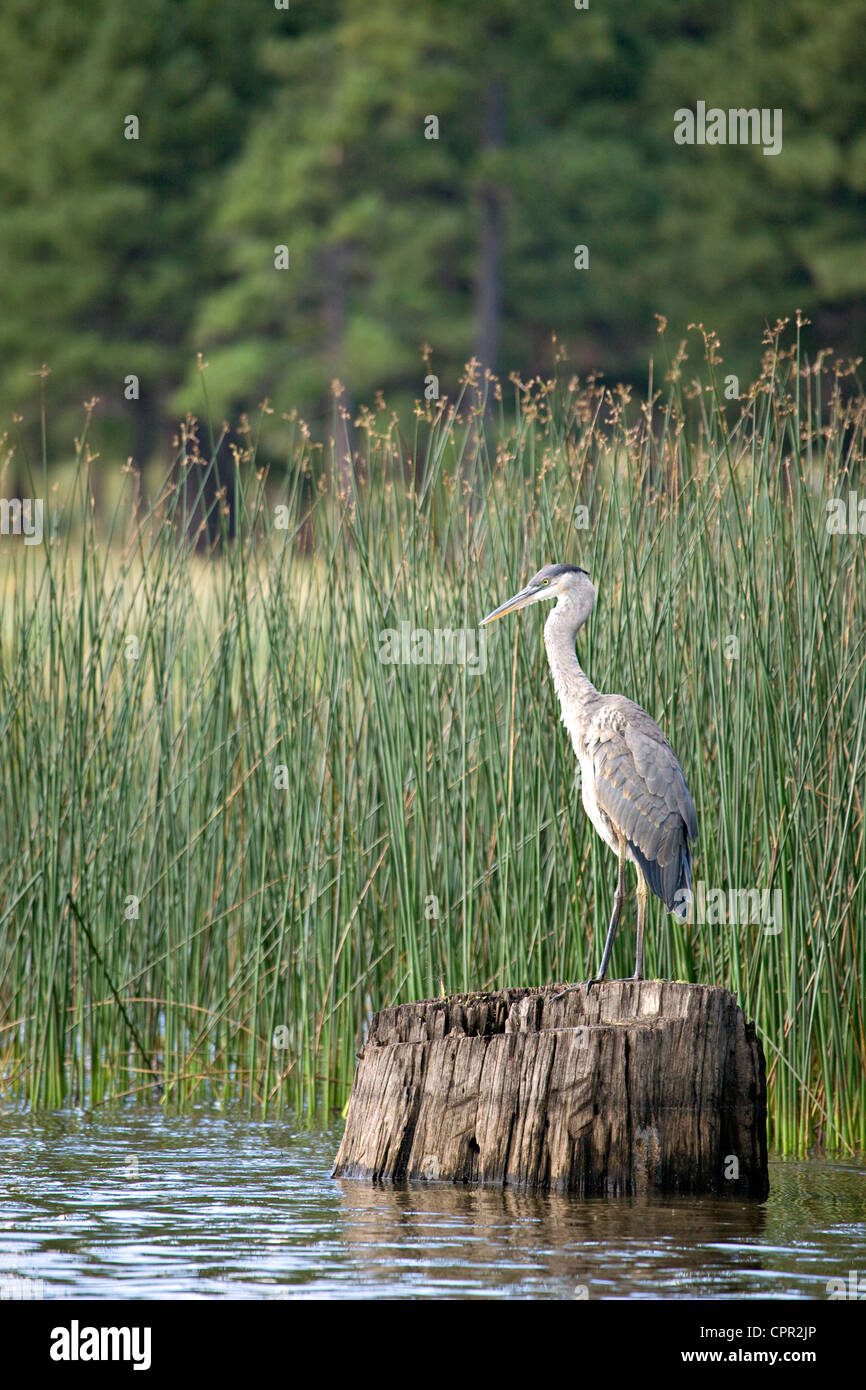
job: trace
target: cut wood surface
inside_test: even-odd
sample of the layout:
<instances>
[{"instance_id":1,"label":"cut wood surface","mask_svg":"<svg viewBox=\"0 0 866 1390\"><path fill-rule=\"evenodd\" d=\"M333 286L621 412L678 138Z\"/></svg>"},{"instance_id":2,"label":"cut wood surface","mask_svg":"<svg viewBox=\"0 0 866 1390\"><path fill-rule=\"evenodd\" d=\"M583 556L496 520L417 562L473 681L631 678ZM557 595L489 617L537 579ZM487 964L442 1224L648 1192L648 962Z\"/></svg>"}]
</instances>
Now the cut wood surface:
<instances>
[{"instance_id":1,"label":"cut wood surface","mask_svg":"<svg viewBox=\"0 0 866 1390\"><path fill-rule=\"evenodd\" d=\"M358 1065L334 1175L382 1182L416 1180L474 1183L611 1196L657 1193L711 1193L763 1199L768 1194L765 1066L761 1045L733 995L720 988L672 981L613 981L553 998L561 986L518 988L404 1004L375 1013Z\"/></svg>"}]
</instances>

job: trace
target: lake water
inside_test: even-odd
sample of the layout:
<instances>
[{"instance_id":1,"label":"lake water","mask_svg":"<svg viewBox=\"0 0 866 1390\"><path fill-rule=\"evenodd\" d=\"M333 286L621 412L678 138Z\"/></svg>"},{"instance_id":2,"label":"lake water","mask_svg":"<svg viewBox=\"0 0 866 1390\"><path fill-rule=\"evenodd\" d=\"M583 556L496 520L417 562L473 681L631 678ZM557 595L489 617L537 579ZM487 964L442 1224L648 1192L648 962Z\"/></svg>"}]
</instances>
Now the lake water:
<instances>
[{"instance_id":1,"label":"lake water","mask_svg":"<svg viewBox=\"0 0 866 1390\"><path fill-rule=\"evenodd\" d=\"M771 1196L765 1205L704 1199L584 1200L435 1186L389 1189L328 1177L341 1132L305 1132L290 1120L255 1121L214 1111L177 1116L129 1110L96 1116L0 1114L0 1298L16 1297L29 1290L50 1298L458 1298L826 1298L828 1278L866 1277L866 1160L846 1158L771 1163Z\"/></svg>"}]
</instances>

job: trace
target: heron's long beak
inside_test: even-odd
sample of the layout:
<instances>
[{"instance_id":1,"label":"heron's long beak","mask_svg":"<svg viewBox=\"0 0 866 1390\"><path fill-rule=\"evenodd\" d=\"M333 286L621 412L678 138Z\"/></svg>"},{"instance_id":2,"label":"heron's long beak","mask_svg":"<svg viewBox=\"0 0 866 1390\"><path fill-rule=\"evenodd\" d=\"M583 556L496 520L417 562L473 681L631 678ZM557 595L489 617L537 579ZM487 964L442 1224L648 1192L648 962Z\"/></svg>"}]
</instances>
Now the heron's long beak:
<instances>
[{"instance_id":1,"label":"heron's long beak","mask_svg":"<svg viewBox=\"0 0 866 1390\"><path fill-rule=\"evenodd\" d=\"M528 587L523 589L495 609L481 620L480 626L485 626L507 613L517 610L543 597L548 597L547 593L542 594L538 589Z\"/></svg>"}]
</instances>

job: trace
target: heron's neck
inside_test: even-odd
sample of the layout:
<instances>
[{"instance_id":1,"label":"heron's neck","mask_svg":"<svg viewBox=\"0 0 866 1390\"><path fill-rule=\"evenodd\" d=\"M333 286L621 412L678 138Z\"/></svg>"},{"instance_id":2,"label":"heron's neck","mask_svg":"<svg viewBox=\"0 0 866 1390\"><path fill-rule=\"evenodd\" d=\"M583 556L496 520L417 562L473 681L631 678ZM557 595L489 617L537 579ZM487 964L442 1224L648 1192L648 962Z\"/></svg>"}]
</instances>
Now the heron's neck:
<instances>
[{"instance_id":1,"label":"heron's neck","mask_svg":"<svg viewBox=\"0 0 866 1390\"><path fill-rule=\"evenodd\" d=\"M564 711L566 700L579 706L588 706L597 698L598 692L580 666L575 649L576 635L588 616L588 612L581 608L568 596L559 599L546 620L544 631L546 649L556 691Z\"/></svg>"}]
</instances>

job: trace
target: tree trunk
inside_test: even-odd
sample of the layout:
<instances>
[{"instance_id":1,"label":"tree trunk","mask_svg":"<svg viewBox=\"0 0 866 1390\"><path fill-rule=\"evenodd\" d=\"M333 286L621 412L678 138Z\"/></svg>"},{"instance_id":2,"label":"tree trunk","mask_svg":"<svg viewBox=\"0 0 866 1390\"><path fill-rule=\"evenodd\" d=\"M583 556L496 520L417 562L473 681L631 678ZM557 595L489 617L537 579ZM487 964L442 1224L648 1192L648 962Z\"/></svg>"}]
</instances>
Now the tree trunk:
<instances>
[{"instance_id":1,"label":"tree trunk","mask_svg":"<svg viewBox=\"0 0 866 1390\"><path fill-rule=\"evenodd\" d=\"M376 1013L360 1058L334 1175L379 1181L436 1180L612 1196L652 1193L713 1193L763 1200L768 1194L765 1067L761 1045L733 995L719 988L681 983L613 981L555 999L556 987L514 989L403 1005Z\"/></svg>"},{"instance_id":2,"label":"tree trunk","mask_svg":"<svg viewBox=\"0 0 866 1390\"><path fill-rule=\"evenodd\" d=\"M190 540L194 541L198 550L210 550L221 546L224 540L234 539L236 532L236 465L228 437L223 435L217 440L212 457L200 453L200 440L195 436L187 440L186 461L179 466L177 477L181 491L178 507L179 517Z\"/></svg>"},{"instance_id":3,"label":"tree trunk","mask_svg":"<svg viewBox=\"0 0 866 1390\"><path fill-rule=\"evenodd\" d=\"M134 407L132 439L132 462L140 474L146 469L156 449L158 441L160 412L149 391L145 388L145 393L135 402Z\"/></svg>"},{"instance_id":4,"label":"tree trunk","mask_svg":"<svg viewBox=\"0 0 866 1390\"><path fill-rule=\"evenodd\" d=\"M482 390L484 369L495 370L500 341L502 310L502 288L505 232L505 207L503 190L499 184L485 173L481 189L479 253L475 282L476 328L476 356L480 362ZM501 78L493 78L482 93L481 146L482 161L488 154L500 151L505 143L506 110L505 91Z\"/></svg>"},{"instance_id":5,"label":"tree trunk","mask_svg":"<svg viewBox=\"0 0 866 1390\"><path fill-rule=\"evenodd\" d=\"M324 305L325 355L332 378L337 378L343 369L347 318L347 278L345 265L346 247L338 243L324 248L323 260L326 285ZM342 382L346 390L336 405L336 427L335 440L340 492L347 500L353 496L354 467L352 457L352 426L353 402L347 384ZM328 408L334 410L333 395L328 396ZM345 410L349 418L344 421L341 417L341 410Z\"/></svg>"}]
</instances>

